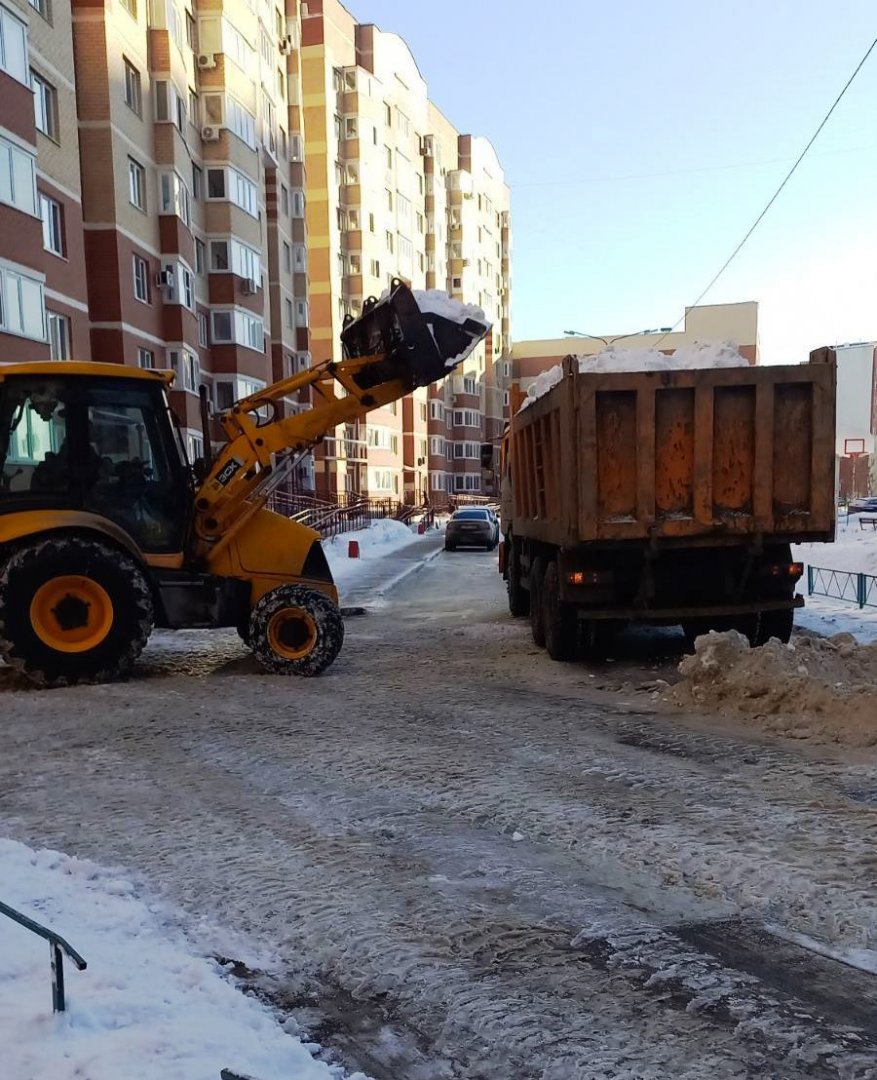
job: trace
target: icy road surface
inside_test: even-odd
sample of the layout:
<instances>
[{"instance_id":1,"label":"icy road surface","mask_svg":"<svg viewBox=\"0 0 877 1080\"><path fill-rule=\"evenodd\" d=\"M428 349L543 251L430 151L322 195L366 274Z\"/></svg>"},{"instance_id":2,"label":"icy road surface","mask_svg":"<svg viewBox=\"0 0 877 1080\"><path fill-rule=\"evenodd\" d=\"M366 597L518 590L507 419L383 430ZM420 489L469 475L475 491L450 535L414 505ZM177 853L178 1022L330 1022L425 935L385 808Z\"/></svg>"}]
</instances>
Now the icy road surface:
<instances>
[{"instance_id":1,"label":"icy road surface","mask_svg":"<svg viewBox=\"0 0 877 1080\"><path fill-rule=\"evenodd\" d=\"M668 658L655 664L635 638L625 659L597 668L555 664L531 645L527 623L509 619L493 555L461 552L439 556L366 616L349 622L345 648L331 672L316 681L287 681L260 674L233 634L158 635L129 684L41 693L25 689L1 669L0 833L121 868L162 900L181 907L191 939L217 920L228 934L203 945L232 960L242 983L303 1024L346 1065L382 1080L701 1080L877 1077L876 977L863 970L877 960L877 756L871 751L814 750L658 708L648 684L674 671L674 637L663 637Z\"/></svg>"}]
</instances>

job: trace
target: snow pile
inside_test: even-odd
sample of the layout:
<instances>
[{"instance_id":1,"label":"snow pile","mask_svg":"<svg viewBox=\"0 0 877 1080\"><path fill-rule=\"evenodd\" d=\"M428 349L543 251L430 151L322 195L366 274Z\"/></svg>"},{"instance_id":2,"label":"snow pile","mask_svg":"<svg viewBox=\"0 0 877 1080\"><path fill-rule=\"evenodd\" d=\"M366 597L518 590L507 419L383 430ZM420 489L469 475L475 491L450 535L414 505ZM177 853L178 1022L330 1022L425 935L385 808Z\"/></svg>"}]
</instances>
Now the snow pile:
<instances>
[{"instance_id":1,"label":"snow pile","mask_svg":"<svg viewBox=\"0 0 877 1080\"><path fill-rule=\"evenodd\" d=\"M527 396L520 409L526 408L532 402L545 395L551 389L560 382L563 376L562 367L559 365L555 365L545 371L541 372L527 388Z\"/></svg>"},{"instance_id":2,"label":"snow pile","mask_svg":"<svg viewBox=\"0 0 877 1080\"><path fill-rule=\"evenodd\" d=\"M576 356L580 373L588 373L653 371L748 367L750 362L739 353L732 343L712 344L693 343L679 348L669 355L654 349L617 348L612 346L593 356Z\"/></svg>"},{"instance_id":3,"label":"snow pile","mask_svg":"<svg viewBox=\"0 0 877 1080\"><path fill-rule=\"evenodd\" d=\"M428 290L413 290L413 296L423 314L433 314L462 325L470 318L486 326L489 322L484 312L478 305L465 303L454 299L445 291L436 289Z\"/></svg>"},{"instance_id":4,"label":"snow pile","mask_svg":"<svg viewBox=\"0 0 877 1080\"><path fill-rule=\"evenodd\" d=\"M715 368L750 367L749 361L743 357L731 342L719 344L708 344L696 343L680 347L671 354L665 354L655 349L618 348L611 346L594 355L574 356L580 373L596 373L689 370ZM521 407L523 409L546 393L562 380L563 374L562 365L555 365L537 376L527 389L527 397Z\"/></svg>"},{"instance_id":5,"label":"snow pile","mask_svg":"<svg viewBox=\"0 0 877 1080\"><path fill-rule=\"evenodd\" d=\"M348 559L348 547L351 540L358 541L361 559L373 559L390 553L413 542L417 537L417 533L404 523L394 519L387 518L371 522L368 528L342 533L322 542L323 549L333 569L337 563Z\"/></svg>"},{"instance_id":6,"label":"snow pile","mask_svg":"<svg viewBox=\"0 0 877 1080\"><path fill-rule=\"evenodd\" d=\"M877 644L859 645L851 634L839 634L832 638L800 637L787 646L774 639L761 648L751 648L747 639L736 631L703 635L695 640L695 654L687 657L678 665L682 680L664 693L668 699L684 707L704 707L739 717L770 732L792 738L861 746L877 745Z\"/></svg>"},{"instance_id":7,"label":"snow pile","mask_svg":"<svg viewBox=\"0 0 877 1080\"><path fill-rule=\"evenodd\" d=\"M284 1032L267 1009L235 989L212 961L193 954L179 934L169 930L135 894L132 884L95 864L49 851L35 852L21 844L0 839L0 877L3 900L66 937L89 963L82 973L66 962L67 1012L52 1015L47 943L6 918L0 918L0 1044L3 1048L3 1075L15 1080L217 1080L223 1067L265 1080L330 1080L341 1072L314 1060L300 1040Z\"/></svg>"}]
</instances>

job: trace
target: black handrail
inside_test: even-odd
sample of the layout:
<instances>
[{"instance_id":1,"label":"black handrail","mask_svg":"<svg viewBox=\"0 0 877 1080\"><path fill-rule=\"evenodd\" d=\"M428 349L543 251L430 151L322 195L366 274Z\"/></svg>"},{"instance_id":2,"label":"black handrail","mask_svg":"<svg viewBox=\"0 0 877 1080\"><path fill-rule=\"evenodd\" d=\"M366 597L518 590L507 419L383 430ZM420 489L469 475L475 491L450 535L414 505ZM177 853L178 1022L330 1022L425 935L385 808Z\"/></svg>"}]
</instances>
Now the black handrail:
<instances>
[{"instance_id":1,"label":"black handrail","mask_svg":"<svg viewBox=\"0 0 877 1080\"><path fill-rule=\"evenodd\" d=\"M66 1007L64 983L63 957L65 953L79 971L86 970L87 964L83 957L60 935L36 922L10 906L0 901L0 914L4 915L25 928L50 942L50 958L52 978L52 999L54 1012L64 1012Z\"/></svg>"}]
</instances>

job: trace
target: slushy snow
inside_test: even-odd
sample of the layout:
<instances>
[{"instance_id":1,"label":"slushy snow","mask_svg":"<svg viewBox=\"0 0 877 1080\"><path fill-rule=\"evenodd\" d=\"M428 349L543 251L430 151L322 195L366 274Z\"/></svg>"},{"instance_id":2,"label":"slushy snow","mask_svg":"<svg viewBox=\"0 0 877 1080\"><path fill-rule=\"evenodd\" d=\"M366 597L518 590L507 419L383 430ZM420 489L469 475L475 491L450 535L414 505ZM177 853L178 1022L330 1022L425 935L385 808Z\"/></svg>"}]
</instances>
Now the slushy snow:
<instances>
[{"instance_id":1,"label":"slushy snow","mask_svg":"<svg viewBox=\"0 0 877 1080\"><path fill-rule=\"evenodd\" d=\"M483 310L475 304L464 303L454 299L446 291L435 289L427 290L413 290L413 295L420 309L423 314L434 314L462 325L470 318L482 324L488 324L488 320Z\"/></svg>"},{"instance_id":2,"label":"slushy snow","mask_svg":"<svg viewBox=\"0 0 877 1080\"><path fill-rule=\"evenodd\" d=\"M217 1080L223 1067L262 1080L333 1080L344 1072L313 1059L303 1043L280 1027L269 1010L230 985L215 962L194 952L179 931L171 930L136 894L132 882L89 861L46 850L35 851L17 842L0 838L0 877L3 900L62 935L83 955L89 967L81 973L66 961L67 1012L52 1014L48 943L8 919L0 916L0 1044L3 1048L2 1075L10 1080Z\"/></svg>"},{"instance_id":3,"label":"slushy snow","mask_svg":"<svg viewBox=\"0 0 877 1080\"><path fill-rule=\"evenodd\" d=\"M685 370L746 367L750 366L749 361L739 353L732 343L712 344L693 343L679 348L669 355L654 349L608 348L592 356L575 356L579 372L584 374L593 373ZM561 381L563 374L562 365L556 365L540 373L527 389L527 397L523 404L522 409L545 394Z\"/></svg>"}]
</instances>

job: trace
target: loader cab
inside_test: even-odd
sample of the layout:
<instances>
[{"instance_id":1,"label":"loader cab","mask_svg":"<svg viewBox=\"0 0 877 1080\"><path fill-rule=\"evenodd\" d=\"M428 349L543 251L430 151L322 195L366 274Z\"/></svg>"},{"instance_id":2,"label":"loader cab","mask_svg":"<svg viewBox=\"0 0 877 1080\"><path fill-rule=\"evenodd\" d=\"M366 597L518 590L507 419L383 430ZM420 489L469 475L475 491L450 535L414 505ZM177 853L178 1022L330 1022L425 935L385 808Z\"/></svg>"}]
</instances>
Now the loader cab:
<instances>
[{"instance_id":1,"label":"loader cab","mask_svg":"<svg viewBox=\"0 0 877 1080\"><path fill-rule=\"evenodd\" d=\"M169 553L182 551L191 503L191 480L168 404L164 379L128 375L125 368L103 365L58 363L19 365L0 371L0 515L32 510L49 511L77 510L96 514L122 527L144 553Z\"/></svg>"}]
</instances>

